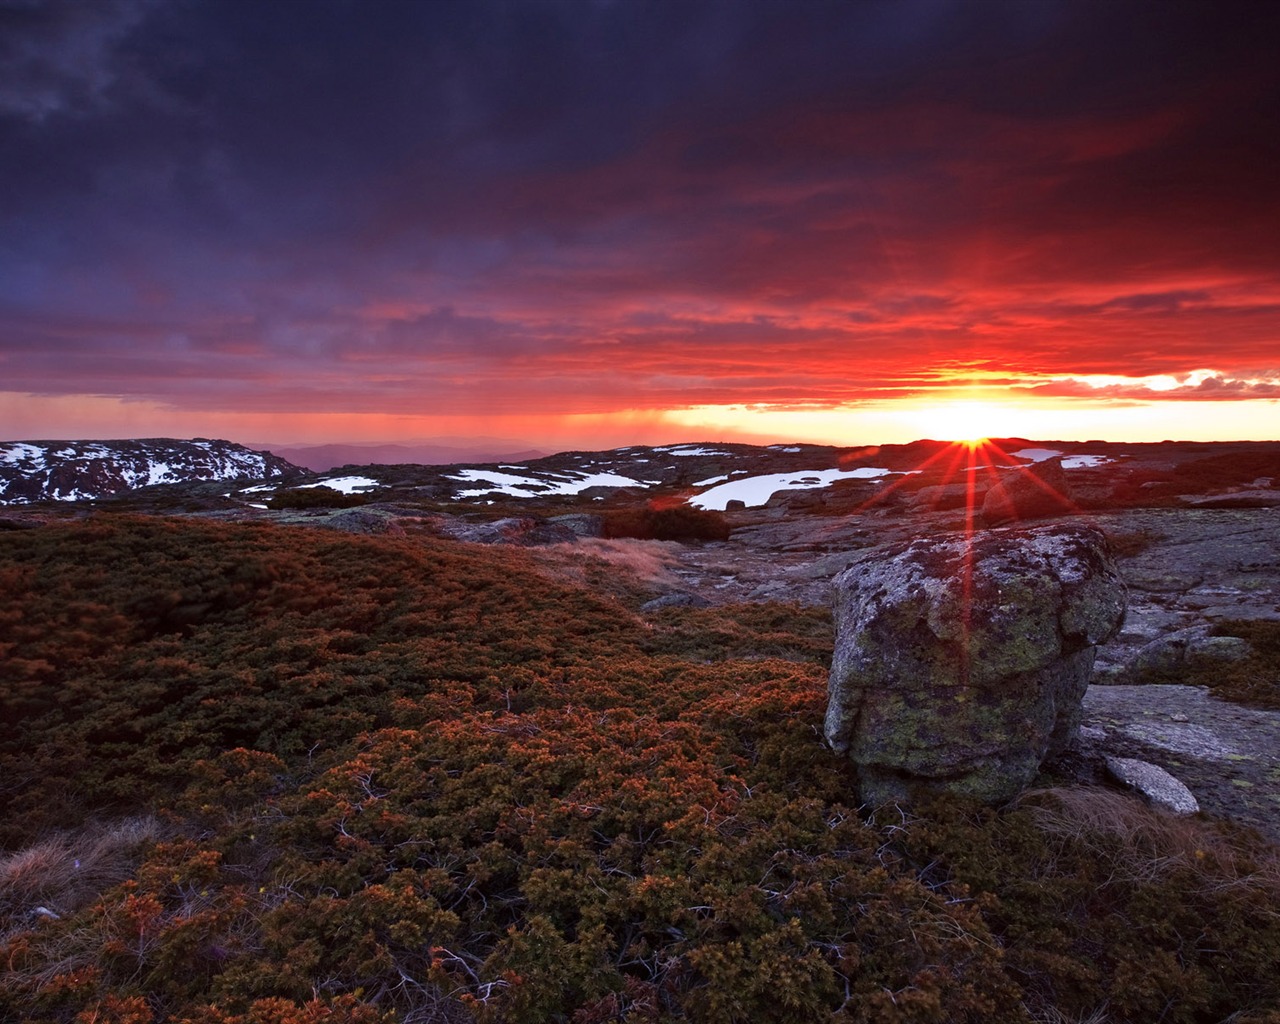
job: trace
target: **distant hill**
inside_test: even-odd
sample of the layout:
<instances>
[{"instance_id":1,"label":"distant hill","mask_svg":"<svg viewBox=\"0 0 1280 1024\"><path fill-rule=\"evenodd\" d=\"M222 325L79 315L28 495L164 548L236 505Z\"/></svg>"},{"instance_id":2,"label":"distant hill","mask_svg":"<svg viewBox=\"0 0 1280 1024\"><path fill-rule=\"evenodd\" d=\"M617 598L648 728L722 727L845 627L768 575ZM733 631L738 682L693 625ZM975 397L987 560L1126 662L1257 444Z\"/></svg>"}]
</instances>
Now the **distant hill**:
<instances>
[{"instance_id":1,"label":"distant hill","mask_svg":"<svg viewBox=\"0 0 1280 1024\"><path fill-rule=\"evenodd\" d=\"M269 480L303 472L299 467L280 457L223 440L140 439L87 441L34 441L0 442L0 506L42 501L77 501L110 497L146 486L224 480Z\"/></svg>"},{"instance_id":2,"label":"distant hill","mask_svg":"<svg viewBox=\"0 0 1280 1024\"><path fill-rule=\"evenodd\" d=\"M110 498L136 500L159 512L177 500L205 508L239 509L268 502L279 490L317 486L379 502L454 503L532 512L613 504L685 504L718 511L783 504L836 514L888 503L935 509L979 500L1002 470L1056 459L1067 474L1076 504L1091 509L1184 503L1192 499L1254 507L1276 505L1280 475L1280 442L1194 442L1142 443L1034 441L1011 437L974 449L931 440L870 447L837 447L802 443L765 445L693 442L658 446L630 446L603 451L567 451L547 456L534 452L462 457L479 449L429 444L383 445L334 445L264 451L224 441L155 439L108 441L39 441L0 443L0 505Z\"/></svg>"},{"instance_id":3,"label":"distant hill","mask_svg":"<svg viewBox=\"0 0 1280 1024\"><path fill-rule=\"evenodd\" d=\"M545 457L547 453L533 449L515 450L515 446L458 446L430 443L418 444L330 444L310 446L261 446L278 456L315 472L324 472L335 467L348 466L415 464L426 465L449 465L463 463L521 462Z\"/></svg>"}]
</instances>

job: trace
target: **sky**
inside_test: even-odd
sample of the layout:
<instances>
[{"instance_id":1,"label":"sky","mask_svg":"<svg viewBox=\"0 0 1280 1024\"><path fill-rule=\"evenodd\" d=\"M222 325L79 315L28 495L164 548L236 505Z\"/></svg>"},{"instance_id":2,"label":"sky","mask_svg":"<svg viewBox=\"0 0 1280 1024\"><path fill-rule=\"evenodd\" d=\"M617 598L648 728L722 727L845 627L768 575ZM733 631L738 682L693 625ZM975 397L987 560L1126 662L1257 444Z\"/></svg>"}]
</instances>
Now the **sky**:
<instances>
[{"instance_id":1,"label":"sky","mask_svg":"<svg viewBox=\"0 0 1280 1024\"><path fill-rule=\"evenodd\" d=\"M207 436L291 444L491 436L549 448L728 439L866 444L978 435L1117 440L1280 439L1280 4L1219 2L875 0L410 0L0 0L0 439Z\"/></svg>"}]
</instances>

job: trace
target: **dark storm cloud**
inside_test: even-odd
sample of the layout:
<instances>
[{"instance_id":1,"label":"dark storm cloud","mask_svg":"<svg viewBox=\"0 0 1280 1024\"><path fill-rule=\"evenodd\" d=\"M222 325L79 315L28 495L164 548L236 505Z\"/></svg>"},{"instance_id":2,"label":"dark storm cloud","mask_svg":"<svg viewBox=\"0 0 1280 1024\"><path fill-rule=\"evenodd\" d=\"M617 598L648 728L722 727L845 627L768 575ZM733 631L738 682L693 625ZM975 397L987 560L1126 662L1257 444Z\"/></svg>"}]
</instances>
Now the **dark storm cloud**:
<instances>
[{"instance_id":1,"label":"dark storm cloud","mask_svg":"<svg viewBox=\"0 0 1280 1024\"><path fill-rule=\"evenodd\" d=\"M1274 57L1280 7L1264 4L1029 2L469 2L0 1L0 389L127 394L262 404L336 400L380 408L386 391L444 396L474 389L509 396L561 382L571 404L593 390L625 405L677 401L804 401L875 394L962 366L1043 374L1187 372L1210 363L1230 374L1274 353L1280 199L1274 186L1280 101Z\"/></svg>"}]
</instances>

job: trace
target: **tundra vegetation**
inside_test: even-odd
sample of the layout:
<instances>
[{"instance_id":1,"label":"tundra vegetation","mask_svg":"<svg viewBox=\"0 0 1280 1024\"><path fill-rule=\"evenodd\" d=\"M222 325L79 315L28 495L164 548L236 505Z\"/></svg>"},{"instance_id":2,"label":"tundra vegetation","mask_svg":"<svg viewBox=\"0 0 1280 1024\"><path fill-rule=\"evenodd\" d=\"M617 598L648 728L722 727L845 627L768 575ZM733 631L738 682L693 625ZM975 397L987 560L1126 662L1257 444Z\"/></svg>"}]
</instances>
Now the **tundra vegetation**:
<instances>
[{"instance_id":1,"label":"tundra vegetation","mask_svg":"<svg viewBox=\"0 0 1280 1024\"><path fill-rule=\"evenodd\" d=\"M49 1024L310 1024L314 1022L753 1022L1274 1022L1280 1019L1280 871L1274 847L1223 821L1170 819L1121 794L1057 784L1051 779L1001 811L961 801L866 810L853 806L851 768L820 741L833 636L826 612L778 603L635 612L645 598L605 563L599 574L550 571L534 552L463 545L427 536L369 538L276 527L105 515L0 537L0 801L0 1019Z\"/></svg>"}]
</instances>

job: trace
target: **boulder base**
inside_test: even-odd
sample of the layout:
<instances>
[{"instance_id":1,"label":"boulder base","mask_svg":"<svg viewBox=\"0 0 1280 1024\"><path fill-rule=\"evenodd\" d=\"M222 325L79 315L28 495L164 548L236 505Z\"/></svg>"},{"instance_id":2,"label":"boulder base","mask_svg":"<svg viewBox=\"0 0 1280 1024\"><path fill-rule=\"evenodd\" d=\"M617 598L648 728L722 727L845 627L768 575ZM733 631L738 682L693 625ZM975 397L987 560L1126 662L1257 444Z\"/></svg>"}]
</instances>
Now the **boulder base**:
<instances>
[{"instance_id":1,"label":"boulder base","mask_svg":"<svg viewBox=\"0 0 1280 1024\"><path fill-rule=\"evenodd\" d=\"M836 577L836 642L830 679L826 737L835 751L847 754L857 767L860 803L877 805L939 792L967 794L992 804L1013 799L1032 779L1045 757L1064 750L1077 731L1097 645L1118 631L1126 608L1126 592L1100 531L1084 526L1059 526L942 535L890 547L869 555Z\"/></svg>"}]
</instances>

